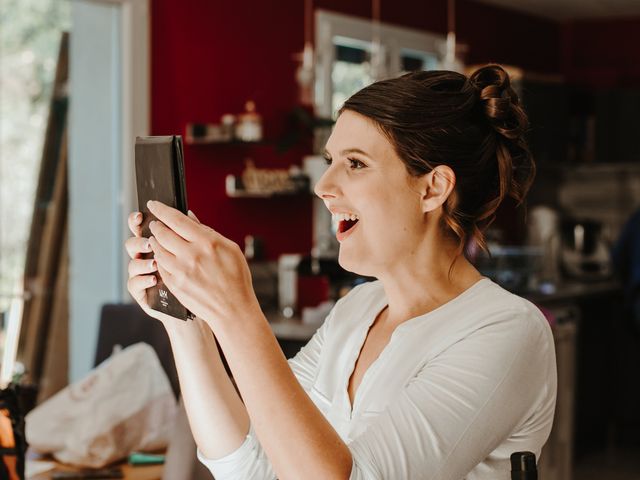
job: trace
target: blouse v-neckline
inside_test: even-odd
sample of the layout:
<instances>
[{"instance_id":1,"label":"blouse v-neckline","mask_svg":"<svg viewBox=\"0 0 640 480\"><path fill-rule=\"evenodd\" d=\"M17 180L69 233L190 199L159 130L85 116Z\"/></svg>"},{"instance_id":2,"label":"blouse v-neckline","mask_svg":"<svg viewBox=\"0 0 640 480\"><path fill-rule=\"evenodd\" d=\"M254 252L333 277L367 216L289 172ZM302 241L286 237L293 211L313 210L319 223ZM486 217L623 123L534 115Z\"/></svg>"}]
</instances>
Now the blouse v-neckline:
<instances>
[{"instance_id":1,"label":"blouse v-neckline","mask_svg":"<svg viewBox=\"0 0 640 480\"><path fill-rule=\"evenodd\" d=\"M450 300L430 311L407 320L396 326L391 334L387 343L365 371L360 382L354 394L353 405L350 398L348 390L349 386L349 382L355 370L356 364L370 330L380 314L387 308L388 303L384 289L380 285L380 295L374 300L372 308L373 314L368 315L368 321L364 324L360 331L360 337L354 348L346 378L343 383L343 394L346 400L346 404L348 408L348 414L350 421L353 417L354 409L358 405L358 401L362 394L362 387L366 385L365 381L372 376L380 363L379 361L391 351L393 347L393 340L399 330L405 329L407 324L411 324L420 319L434 315L446 307L450 306L458 302L481 285L492 281L487 277L483 277L456 296Z\"/></svg>"}]
</instances>

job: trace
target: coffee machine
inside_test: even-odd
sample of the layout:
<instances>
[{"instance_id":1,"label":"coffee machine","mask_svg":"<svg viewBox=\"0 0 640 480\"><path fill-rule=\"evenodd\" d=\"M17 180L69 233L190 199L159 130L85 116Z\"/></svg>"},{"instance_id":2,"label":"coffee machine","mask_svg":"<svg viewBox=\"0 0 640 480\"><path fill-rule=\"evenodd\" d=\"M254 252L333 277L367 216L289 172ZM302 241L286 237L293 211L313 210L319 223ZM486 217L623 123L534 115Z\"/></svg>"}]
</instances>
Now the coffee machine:
<instances>
[{"instance_id":1,"label":"coffee machine","mask_svg":"<svg viewBox=\"0 0 640 480\"><path fill-rule=\"evenodd\" d=\"M589 281L603 280L612 277L612 266L610 258L610 246L603 233L603 226L601 222L589 219L569 219L561 221L561 234L562 238L561 259L562 271L566 276L580 280Z\"/></svg>"}]
</instances>

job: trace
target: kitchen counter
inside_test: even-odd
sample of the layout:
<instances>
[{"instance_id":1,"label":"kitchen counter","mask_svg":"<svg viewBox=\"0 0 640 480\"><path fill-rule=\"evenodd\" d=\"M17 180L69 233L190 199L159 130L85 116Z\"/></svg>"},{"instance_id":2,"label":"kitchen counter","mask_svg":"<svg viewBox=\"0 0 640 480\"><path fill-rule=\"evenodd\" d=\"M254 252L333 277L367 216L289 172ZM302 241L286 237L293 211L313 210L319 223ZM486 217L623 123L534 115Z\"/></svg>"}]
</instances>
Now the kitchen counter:
<instances>
[{"instance_id":1,"label":"kitchen counter","mask_svg":"<svg viewBox=\"0 0 640 480\"><path fill-rule=\"evenodd\" d=\"M536 304L545 305L551 303L555 303L576 301L586 297L592 298L594 297L620 293L622 289L620 282L614 279L586 282L581 282L573 280L564 281L556 286L556 290L552 293L543 293L538 291L521 293L521 296Z\"/></svg>"},{"instance_id":2,"label":"kitchen counter","mask_svg":"<svg viewBox=\"0 0 640 480\"><path fill-rule=\"evenodd\" d=\"M537 291L520 293L520 295L538 305L545 306L552 304L576 302L583 298L590 298L620 293L622 288L617 280L612 279L603 281L581 282L573 280L565 281L558 285L553 293L544 293ZM287 318L277 311L269 311L265 314L276 337L283 340L304 342L308 341L319 327L319 324L304 324L299 316Z\"/></svg>"},{"instance_id":3,"label":"kitchen counter","mask_svg":"<svg viewBox=\"0 0 640 480\"><path fill-rule=\"evenodd\" d=\"M302 322L301 317L295 316L290 318L284 317L279 311L269 311L264 313L269 322L272 330L277 338L286 340L305 341L309 340L320 326L320 324L307 324Z\"/></svg>"}]
</instances>

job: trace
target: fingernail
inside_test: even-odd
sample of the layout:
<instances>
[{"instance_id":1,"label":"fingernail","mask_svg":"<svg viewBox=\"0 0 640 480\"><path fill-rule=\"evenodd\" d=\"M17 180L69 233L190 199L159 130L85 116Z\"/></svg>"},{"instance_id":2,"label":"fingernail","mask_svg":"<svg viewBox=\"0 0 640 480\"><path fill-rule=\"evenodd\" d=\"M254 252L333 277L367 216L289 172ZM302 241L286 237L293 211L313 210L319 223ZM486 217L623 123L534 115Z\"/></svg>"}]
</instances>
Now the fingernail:
<instances>
[{"instance_id":1,"label":"fingernail","mask_svg":"<svg viewBox=\"0 0 640 480\"><path fill-rule=\"evenodd\" d=\"M134 220L138 221L141 220L142 216L143 215L139 212L136 212L134 216Z\"/></svg>"},{"instance_id":2,"label":"fingernail","mask_svg":"<svg viewBox=\"0 0 640 480\"><path fill-rule=\"evenodd\" d=\"M151 207L151 206L153 203L152 199L151 201L150 199L147 203L147 207Z\"/></svg>"}]
</instances>

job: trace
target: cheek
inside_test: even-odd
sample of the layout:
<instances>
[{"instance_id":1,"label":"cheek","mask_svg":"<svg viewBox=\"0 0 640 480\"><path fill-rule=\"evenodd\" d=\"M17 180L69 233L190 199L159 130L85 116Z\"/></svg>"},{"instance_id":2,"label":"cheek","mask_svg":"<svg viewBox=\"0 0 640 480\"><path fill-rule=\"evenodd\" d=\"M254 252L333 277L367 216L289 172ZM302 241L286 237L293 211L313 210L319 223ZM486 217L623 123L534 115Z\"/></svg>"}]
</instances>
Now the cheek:
<instances>
[{"instance_id":1,"label":"cheek","mask_svg":"<svg viewBox=\"0 0 640 480\"><path fill-rule=\"evenodd\" d=\"M386 227L381 234L384 241L378 242L377 249L385 258L397 260L401 258L408 252L413 252L422 241L424 232L420 225L416 221L416 217L405 211L403 215L399 213L392 224ZM383 250L386 253L382 254Z\"/></svg>"},{"instance_id":2,"label":"cheek","mask_svg":"<svg viewBox=\"0 0 640 480\"><path fill-rule=\"evenodd\" d=\"M362 227L364 233L378 238L401 239L411 236L412 232L419 231L423 221L418 195L410 191L405 179L399 179L391 175L383 181L375 181L367 184L365 188L360 189L353 197L363 199L357 206L364 220ZM389 249L390 245L382 246Z\"/></svg>"}]
</instances>

